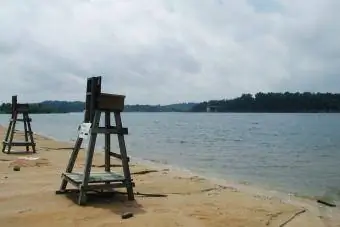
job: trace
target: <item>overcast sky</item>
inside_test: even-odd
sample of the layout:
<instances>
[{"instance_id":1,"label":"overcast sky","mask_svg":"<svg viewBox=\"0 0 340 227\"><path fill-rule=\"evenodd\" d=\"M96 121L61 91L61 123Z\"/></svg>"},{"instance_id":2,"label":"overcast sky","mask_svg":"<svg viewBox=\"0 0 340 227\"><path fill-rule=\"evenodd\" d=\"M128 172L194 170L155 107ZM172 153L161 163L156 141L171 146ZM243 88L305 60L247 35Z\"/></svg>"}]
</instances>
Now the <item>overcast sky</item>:
<instances>
[{"instance_id":1,"label":"overcast sky","mask_svg":"<svg viewBox=\"0 0 340 227\"><path fill-rule=\"evenodd\" d=\"M246 93L277 91L305 91L340 92L340 0L334 0L91 0L0 0L0 102L10 102L12 94L17 94L19 102L33 102L47 100L85 100L86 77L102 76L103 91L109 93L125 94L127 104L160 104L230 98Z\"/></svg>"}]
</instances>

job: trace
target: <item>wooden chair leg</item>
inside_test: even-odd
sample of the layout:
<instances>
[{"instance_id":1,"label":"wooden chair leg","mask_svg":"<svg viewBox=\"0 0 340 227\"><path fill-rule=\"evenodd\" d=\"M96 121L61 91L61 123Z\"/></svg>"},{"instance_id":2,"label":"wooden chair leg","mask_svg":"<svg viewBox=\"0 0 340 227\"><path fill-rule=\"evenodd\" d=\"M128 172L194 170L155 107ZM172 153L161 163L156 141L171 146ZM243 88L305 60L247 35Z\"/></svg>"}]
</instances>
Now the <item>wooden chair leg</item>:
<instances>
[{"instance_id":1,"label":"wooden chair leg","mask_svg":"<svg viewBox=\"0 0 340 227\"><path fill-rule=\"evenodd\" d=\"M105 136L105 170L106 172L110 172L110 150L111 144L110 137L111 137L109 133L106 133ZM110 123L110 113L111 112L107 111L105 113L105 127L108 128L111 126Z\"/></svg>"},{"instance_id":2,"label":"wooden chair leg","mask_svg":"<svg viewBox=\"0 0 340 227\"><path fill-rule=\"evenodd\" d=\"M28 142L28 134L27 123L29 120L28 116L25 112L23 115L24 131L25 142ZM26 145L26 152L29 152L29 145Z\"/></svg>"},{"instance_id":3,"label":"wooden chair leg","mask_svg":"<svg viewBox=\"0 0 340 227\"><path fill-rule=\"evenodd\" d=\"M88 147L86 154L86 161L83 175L83 179L82 184L80 188L80 192L78 200L78 204L83 206L86 202L86 191L88 184L89 179L90 177L91 169L93 158L95 147L97 137L97 133L95 133L91 132L91 134ZM100 111L96 111L95 114L93 123L92 128L99 128L100 116L101 115Z\"/></svg>"},{"instance_id":4,"label":"wooden chair leg","mask_svg":"<svg viewBox=\"0 0 340 227\"><path fill-rule=\"evenodd\" d=\"M16 123L17 119L17 114L18 116L17 112L15 112L13 117L13 121L12 126L11 128L9 138L10 136L8 143L8 148L7 153L9 154L11 150L13 139L14 136Z\"/></svg>"},{"instance_id":5,"label":"wooden chair leg","mask_svg":"<svg viewBox=\"0 0 340 227\"><path fill-rule=\"evenodd\" d=\"M83 139L78 137L75 144L74 148L71 155L66 169L66 173L71 173L74 167L77 157L83 141ZM62 192L66 190L67 185L68 181L64 179L63 179L60 187L59 192Z\"/></svg>"},{"instance_id":6,"label":"wooden chair leg","mask_svg":"<svg viewBox=\"0 0 340 227\"><path fill-rule=\"evenodd\" d=\"M33 132L31 126L30 121L27 121L28 132L30 140L32 144L32 147L33 153L36 153L36 146L34 141Z\"/></svg>"},{"instance_id":7,"label":"wooden chair leg","mask_svg":"<svg viewBox=\"0 0 340 227\"><path fill-rule=\"evenodd\" d=\"M134 195L131 177L131 175L128 162L126 148L125 142L123 134L117 134L118 138L119 146L122 159L122 163L124 175L124 177L126 180L126 188L129 200L134 200ZM117 129L121 129L123 128L122 125L121 116L119 112L116 112L114 113L116 125Z\"/></svg>"},{"instance_id":8,"label":"wooden chair leg","mask_svg":"<svg viewBox=\"0 0 340 227\"><path fill-rule=\"evenodd\" d=\"M5 148L6 150L7 143L4 142L7 142L13 125L13 122L11 118L8 128L7 129L7 130L3 144L2 151L4 154L5 152Z\"/></svg>"}]
</instances>

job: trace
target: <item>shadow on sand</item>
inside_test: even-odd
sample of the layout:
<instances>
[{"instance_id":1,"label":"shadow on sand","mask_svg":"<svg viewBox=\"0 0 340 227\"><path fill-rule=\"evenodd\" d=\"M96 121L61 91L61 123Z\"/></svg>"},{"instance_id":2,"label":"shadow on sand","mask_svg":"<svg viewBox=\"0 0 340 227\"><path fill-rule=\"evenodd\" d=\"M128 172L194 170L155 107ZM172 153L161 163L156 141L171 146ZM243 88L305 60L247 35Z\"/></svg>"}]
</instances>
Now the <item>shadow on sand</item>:
<instances>
[{"instance_id":1,"label":"shadow on sand","mask_svg":"<svg viewBox=\"0 0 340 227\"><path fill-rule=\"evenodd\" d=\"M134 201L128 201L126 194L115 192L103 192L101 193L88 193L87 196L87 201L85 207L91 207L103 209L107 209L114 213L118 215L122 215L123 213L130 212L134 214L134 215L138 214L142 214L146 212L145 211L142 206L138 202L136 197ZM71 192L66 194L67 198L72 200L76 205L77 203L79 193L77 192Z\"/></svg>"}]
</instances>

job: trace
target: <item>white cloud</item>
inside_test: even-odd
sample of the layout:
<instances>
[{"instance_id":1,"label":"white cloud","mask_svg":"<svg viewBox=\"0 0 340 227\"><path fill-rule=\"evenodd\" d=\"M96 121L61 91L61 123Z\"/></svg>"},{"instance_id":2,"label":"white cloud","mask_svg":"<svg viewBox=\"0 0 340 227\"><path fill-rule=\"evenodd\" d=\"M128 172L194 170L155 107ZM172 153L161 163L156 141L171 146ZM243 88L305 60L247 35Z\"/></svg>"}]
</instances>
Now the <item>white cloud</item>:
<instances>
[{"instance_id":1,"label":"white cloud","mask_svg":"<svg viewBox=\"0 0 340 227\"><path fill-rule=\"evenodd\" d=\"M340 2L336 0L279 0L235 0L231 1L219 0L96 0L89 1L79 0L39 1L1 0L0 6L0 82L3 86L1 90L1 101L9 101L12 94L18 94L20 101L41 101L47 99L84 100L86 78L95 75L103 75L103 92L127 94L127 103L144 103L157 104L225 98L237 96L244 92L273 91L338 91L340 64L340 49L338 43L340 39L340 17L338 13Z\"/></svg>"}]
</instances>

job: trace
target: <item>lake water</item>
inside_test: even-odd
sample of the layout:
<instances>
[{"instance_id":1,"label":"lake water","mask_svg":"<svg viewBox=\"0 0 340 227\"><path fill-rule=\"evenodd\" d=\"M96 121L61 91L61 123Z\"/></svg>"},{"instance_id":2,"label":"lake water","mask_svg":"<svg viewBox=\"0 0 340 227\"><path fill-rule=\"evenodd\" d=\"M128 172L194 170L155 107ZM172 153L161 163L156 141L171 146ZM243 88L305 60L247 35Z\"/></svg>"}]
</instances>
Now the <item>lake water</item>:
<instances>
[{"instance_id":1,"label":"lake water","mask_svg":"<svg viewBox=\"0 0 340 227\"><path fill-rule=\"evenodd\" d=\"M339 194L340 190L340 114L251 114L229 113L122 113L123 126L129 128L129 134L126 138L128 152L131 156L184 168L205 176L249 183L255 186L310 197L321 196L326 193ZM59 140L69 141L77 138L77 128L83 117L82 113L66 114L32 115L33 120L32 127L34 132L53 137ZM0 115L0 124L8 126L9 115ZM96 149L103 149L103 136L99 136ZM116 139L113 135L112 144L118 149Z\"/></svg>"}]
</instances>

